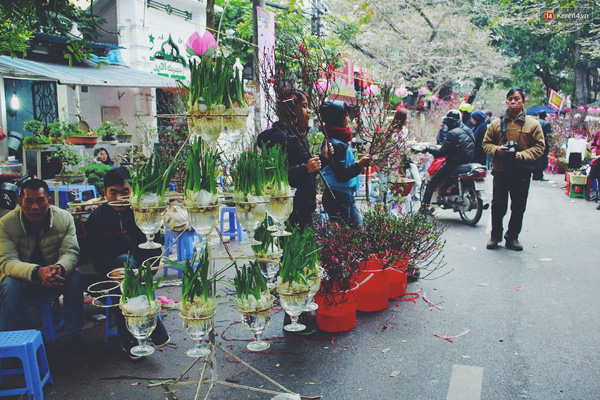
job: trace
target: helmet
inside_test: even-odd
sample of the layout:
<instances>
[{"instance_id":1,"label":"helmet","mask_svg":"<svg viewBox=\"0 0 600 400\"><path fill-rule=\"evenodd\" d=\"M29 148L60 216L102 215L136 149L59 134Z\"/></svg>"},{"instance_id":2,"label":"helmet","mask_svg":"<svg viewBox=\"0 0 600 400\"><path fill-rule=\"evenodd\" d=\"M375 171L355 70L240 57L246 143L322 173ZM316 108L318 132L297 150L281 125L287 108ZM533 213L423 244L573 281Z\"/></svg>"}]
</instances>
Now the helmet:
<instances>
[{"instance_id":1,"label":"helmet","mask_svg":"<svg viewBox=\"0 0 600 400\"><path fill-rule=\"evenodd\" d=\"M472 111L472 105L468 103L463 103L459 106L459 110L465 112L469 113L469 115Z\"/></svg>"},{"instance_id":2,"label":"helmet","mask_svg":"<svg viewBox=\"0 0 600 400\"><path fill-rule=\"evenodd\" d=\"M453 109L452 111L451 109L443 119L443 123L447 126L449 130L453 129L459 126L459 122L461 119L461 115L460 111Z\"/></svg>"}]
</instances>

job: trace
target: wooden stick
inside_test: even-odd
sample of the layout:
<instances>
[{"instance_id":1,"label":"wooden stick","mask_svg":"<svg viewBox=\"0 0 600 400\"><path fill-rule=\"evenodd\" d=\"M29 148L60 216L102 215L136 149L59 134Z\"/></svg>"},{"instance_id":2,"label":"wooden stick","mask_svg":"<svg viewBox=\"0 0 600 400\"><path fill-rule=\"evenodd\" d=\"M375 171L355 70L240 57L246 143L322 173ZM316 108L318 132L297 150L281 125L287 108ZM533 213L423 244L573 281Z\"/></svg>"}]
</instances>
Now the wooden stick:
<instances>
[{"instance_id":1,"label":"wooden stick","mask_svg":"<svg viewBox=\"0 0 600 400\"><path fill-rule=\"evenodd\" d=\"M281 389L288 393L294 393L277 382L262 373L241 359L218 344L214 345L221 350L229 356L233 358L244 366L257 374Z\"/></svg>"}]
</instances>

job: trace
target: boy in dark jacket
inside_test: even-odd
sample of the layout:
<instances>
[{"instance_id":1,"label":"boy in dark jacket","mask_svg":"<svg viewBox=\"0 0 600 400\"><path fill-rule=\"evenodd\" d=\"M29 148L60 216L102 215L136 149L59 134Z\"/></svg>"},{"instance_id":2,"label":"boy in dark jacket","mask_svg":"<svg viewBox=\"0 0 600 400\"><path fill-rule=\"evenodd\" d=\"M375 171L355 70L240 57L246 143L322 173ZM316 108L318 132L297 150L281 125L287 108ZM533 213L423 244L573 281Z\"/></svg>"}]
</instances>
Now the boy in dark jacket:
<instances>
[{"instance_id":1,"label":"boy in dark jacket","mask_svg":"<svg viewBox=\"0 0 600 400\"><path fill-rule=\"evenodd\" d=\"M86 229L88 237L90 258L96 270L104 277L115 268L122 268L127 260L135 267L151 257L160 256L161 249L146 250L139 248L139 244L146 241L146 237L136 225L133 211L127 202L120 205L113 204L121 197L131 195L131 185L127 180L131 178L129 172L124 166L110 171L104 177L105 195L109 203L102 205L92 212L86 224ZM137 345L137 341L127 329L123 315L119 307L111 307L115 320L124 351L128 353L133 360L141 357L129 354L130 349ZM152 341L156 347L163 347L170 342L170 337L159 319L157 325L151 336ZM121 294L118 288L114 294Z\"/></svg>"}]
</instances>

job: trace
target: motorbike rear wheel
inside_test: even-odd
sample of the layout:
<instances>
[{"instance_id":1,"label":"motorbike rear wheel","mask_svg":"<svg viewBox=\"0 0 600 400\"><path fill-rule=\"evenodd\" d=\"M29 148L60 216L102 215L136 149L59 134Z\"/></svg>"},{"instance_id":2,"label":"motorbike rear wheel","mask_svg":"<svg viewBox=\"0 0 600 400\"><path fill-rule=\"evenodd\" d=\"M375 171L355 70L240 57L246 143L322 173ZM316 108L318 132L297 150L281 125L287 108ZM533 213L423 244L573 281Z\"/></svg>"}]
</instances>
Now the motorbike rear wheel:
<instances>
[{"instance_id":1,"label":"motorbike rear wheel","mask_svg":"<svg viewBox=\"0 0 600 400\"><path fill-rule=\"evenodd\" d=\"M474 187L469 186L464 189L463 197L468 204L468 211L459 211L460 217L466 224L471 226L475 226L481 218L483 210L483 203L482 199L478 197Z\"/></svg>"}]
</instances>

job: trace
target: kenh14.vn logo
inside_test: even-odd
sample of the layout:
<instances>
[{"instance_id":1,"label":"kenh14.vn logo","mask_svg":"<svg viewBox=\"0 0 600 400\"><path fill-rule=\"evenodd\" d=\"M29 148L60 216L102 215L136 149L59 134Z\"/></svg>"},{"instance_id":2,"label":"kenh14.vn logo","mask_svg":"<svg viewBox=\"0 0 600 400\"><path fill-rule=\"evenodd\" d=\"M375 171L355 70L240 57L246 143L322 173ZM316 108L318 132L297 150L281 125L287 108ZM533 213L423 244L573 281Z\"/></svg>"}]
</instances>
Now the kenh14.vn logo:
<instances>
[{"instance_id":1,"label":"kenh14.vn logo","mask_svg":"<svg viewBox=\"0 0 600 400\"><path fill-rule=\"evenodd\" d=\"M552 10L545 10L544 15L544 19L549 22L553 20L555 17L554 11Z\"/></svg>"}]
</instances>

